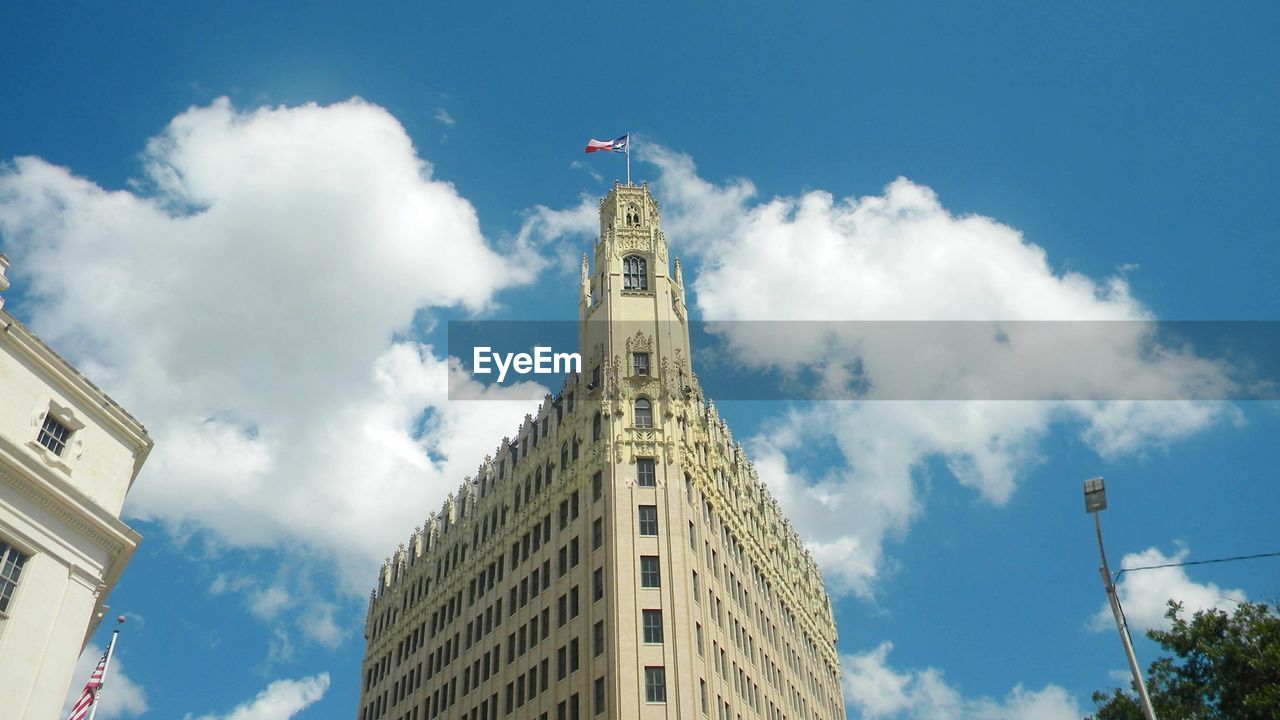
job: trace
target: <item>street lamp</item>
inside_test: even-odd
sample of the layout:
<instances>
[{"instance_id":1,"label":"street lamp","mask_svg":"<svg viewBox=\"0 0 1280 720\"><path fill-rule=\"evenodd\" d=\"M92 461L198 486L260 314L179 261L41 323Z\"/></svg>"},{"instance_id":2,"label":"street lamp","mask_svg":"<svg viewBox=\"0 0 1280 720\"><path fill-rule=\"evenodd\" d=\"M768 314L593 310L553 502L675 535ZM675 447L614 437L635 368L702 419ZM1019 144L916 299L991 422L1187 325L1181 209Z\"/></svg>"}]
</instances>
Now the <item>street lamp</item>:
<instances>
[{"instance_id":1,"label":"street lamp","mask_svg":"<svg viewBox=\"0 0 1280 720\"><path fill-rule=\"evenodd\" d=\"M1148 720L1157 720L1133 648L1127 626L1109 569L1103 545L1099 516L1099 511L1106 509L1106 498L1104 482L1101 476L1084 481L1085 510L1093 515L1101 561L1100 573L1120 637L1122 641L1138 695L1140 706Z\"/></svg>"}]
</instances>

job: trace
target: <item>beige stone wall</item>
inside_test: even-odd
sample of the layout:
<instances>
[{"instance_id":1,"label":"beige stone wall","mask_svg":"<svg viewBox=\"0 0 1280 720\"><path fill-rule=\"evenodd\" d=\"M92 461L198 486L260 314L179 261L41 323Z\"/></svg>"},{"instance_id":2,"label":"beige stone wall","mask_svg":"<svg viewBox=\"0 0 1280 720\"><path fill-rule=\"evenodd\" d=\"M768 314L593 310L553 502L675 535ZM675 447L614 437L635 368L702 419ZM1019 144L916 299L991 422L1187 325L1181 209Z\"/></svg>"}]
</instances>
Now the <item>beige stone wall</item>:
<instances>
[{"instance_id":1,"label":"beige stone wall","mask_svg":"<svg viewBox=\"0 0 1280 720\"><path fill-rule=\"evenodd\" d=\"M6 312L0 309L0 541L27 557L6 612L0 612L0 698L4 717L46 720L58 715L72 679L73 667L92 629L96 627L106 599L141 537L117 519L126 495L152 445L145 429ZM56 455L36 441L46 413L54 413L74 431L62 452Z\"/></svg>"},{"instance_id":2,"label":"beige stone wall","mask_svg":"<svg viewBox=\"0 0 1280 720\"><path fill-rule=\"evenodd\" d=\"M480 468L384 565L369 608L358 720L511 717L557 720L595 719L597 681L605 688L601 718L805 718L839 720L844 716L832 613L820 574L711 405L705 402L692 369L679 264L670 275L657 205L644 186L618 186L601 203L601 232L591 264L583 259L580 340L584 366L555 399L550 397ZM503 603L501 623L468 645L466 629L499 600ZM547 638L521 652L520 635L546 615L552 622ZM665 701L652 703L646 693L646 668L663 668ZM479 596L470 589L479 572L503 562L503 578ZM541 584L544 566L552 569L546 590L526 600L521 590L536 567ZM661 612L662 642L645 642L645 610ZM642 558L658 558L660 588L642 586ZM577 589L577 614L559 623L559 600ZM558 673L559 653L578 643L578 667ZM525 536L549 524L550 537L525 557ZM544 661L552 676L530 700L527 685L535 667L539 689ZM657 534L641 534L640 507L652 508ZM577 542L577 560L560 575L560 552ZM456 658L443 665L438 659L455 637L463 641ZM639 398L651 404L652 423L636 422ZM639 462L653 461L653 485L640 483ZM450 602L462 609L448 622L433 621ZM636 372L635 352L647 354L649 373ZM638 283L630 256L644 260L644 280ZM603 622L604 644L597 655L594 627ZM597 599L592 577L601 573L603 597ZM599 548L592 528L601 524Z\"/></svg>"}]
</instances>

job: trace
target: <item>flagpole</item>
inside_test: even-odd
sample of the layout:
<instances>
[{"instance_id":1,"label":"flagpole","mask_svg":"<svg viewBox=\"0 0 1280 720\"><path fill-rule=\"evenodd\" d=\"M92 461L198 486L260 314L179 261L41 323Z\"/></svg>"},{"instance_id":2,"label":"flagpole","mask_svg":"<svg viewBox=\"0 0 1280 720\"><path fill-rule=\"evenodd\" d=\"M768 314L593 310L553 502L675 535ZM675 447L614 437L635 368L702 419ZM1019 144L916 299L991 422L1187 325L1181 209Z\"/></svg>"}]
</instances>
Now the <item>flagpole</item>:
<instances>
[{"instance_id":1,"label":"flagpole","mask_svg":"<svg viewBox=\"0 0 1280 720\"><path fill-rule=\"evenodd\" d=\"M626 169L627 185L631 186L630 161L630 149L631 143L628 130L626 135L627 141L625 148L626 162Z\"/></svg>"},{"instance_id":2,"label":"flagpole","mask_svg":"<svg viewBox=\"0 0 1280 720\"><path fill-rule=\"evenodd\" d=\"M117 619L118 625L114 632L108 648L100 682L98 687L95 691L93 700L87 720L94 720L98 706L98 702L100 694L103 688L119 632L119 624L123 624L125 617L120 615Z\"/></svg>"}]
</instances>

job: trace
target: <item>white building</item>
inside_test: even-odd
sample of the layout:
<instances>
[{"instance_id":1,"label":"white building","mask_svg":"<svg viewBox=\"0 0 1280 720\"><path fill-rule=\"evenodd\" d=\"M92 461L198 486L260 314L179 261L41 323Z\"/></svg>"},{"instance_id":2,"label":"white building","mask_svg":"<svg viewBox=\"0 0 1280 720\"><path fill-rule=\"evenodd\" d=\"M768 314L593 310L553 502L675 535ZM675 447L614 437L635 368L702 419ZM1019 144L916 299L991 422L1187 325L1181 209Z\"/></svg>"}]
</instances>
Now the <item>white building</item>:
<instances>
[{"instance_id":1,"label":"white building","mask_svg":"<svg viewBox=\"0 0 1280 720\"><path fill-rule=\"evenodd\" d=\"M144 427L7 312L0 297L0 714L7 720L57 718L71 682L75 661L103 615L107 598L141 538L118 518L125 498L153 445ZM0 254L0 293L10 286L4 275L9 260Z\"/></svg>"}]
</instances>

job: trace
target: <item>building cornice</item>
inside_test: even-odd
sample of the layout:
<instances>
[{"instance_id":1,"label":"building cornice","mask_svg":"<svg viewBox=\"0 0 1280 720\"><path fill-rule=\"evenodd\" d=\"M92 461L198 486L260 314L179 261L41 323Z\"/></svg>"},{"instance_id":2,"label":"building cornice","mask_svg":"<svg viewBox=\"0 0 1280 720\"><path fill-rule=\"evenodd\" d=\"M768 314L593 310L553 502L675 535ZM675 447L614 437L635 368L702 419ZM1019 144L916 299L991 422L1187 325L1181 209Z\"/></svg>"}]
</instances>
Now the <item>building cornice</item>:
<instances>
[{"instance_id":1,"label":"building cornice","mask_svg":"<svg viewBox=\"0 0 1280 720\"><path fill-rule=\"evenodd\" d=\"M103 508L66 480L30 459L24 449L14 444L4 437L0 437L0 480L30 499L36 504L107 551L111 559L103 572L110 574L112 564L121 568L141 539L141 535Z\"/></svg>"},{"instance_id":2,"label":"building cornice","mask_svg":"<svg viewBox=\"0 0 1280 720\"><path fill-rule=\"evenodd\" d=\"M142 423L132 416L8 312L0 308L0 336L24 358L45 372L63 393L79 401L79 405L101 422L116 431L133 447L134 461L130 484L134 481L154 444Z\"/></svg>"}]
</instances>

